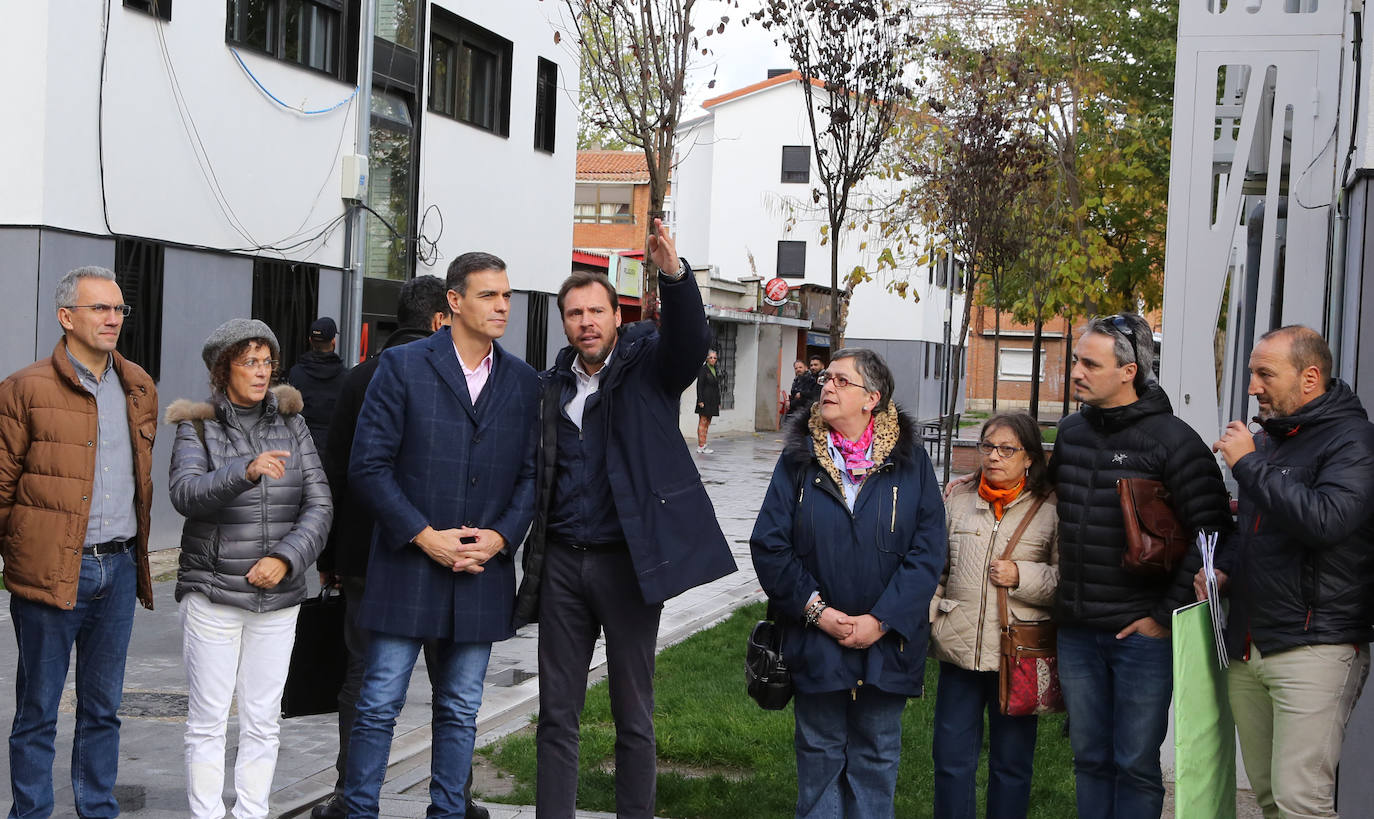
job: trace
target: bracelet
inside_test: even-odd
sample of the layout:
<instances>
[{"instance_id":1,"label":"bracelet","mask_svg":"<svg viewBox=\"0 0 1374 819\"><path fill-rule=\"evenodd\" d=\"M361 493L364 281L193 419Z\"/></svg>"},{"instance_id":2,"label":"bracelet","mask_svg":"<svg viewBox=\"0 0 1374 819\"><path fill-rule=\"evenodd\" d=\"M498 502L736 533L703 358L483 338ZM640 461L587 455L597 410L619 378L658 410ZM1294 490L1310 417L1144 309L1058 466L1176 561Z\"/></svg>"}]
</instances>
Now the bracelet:
<instances>
[{"instance_id":1,"label":"bracelet","mask_svg":"<svg viewBox=\"0 0 1374 819\"><path fill-rule=\"evenodd\" d=\"M818 599L815 603L808 607L805 613L805 620L807 625L817 625L823 611L829 607L824 601Z\"/></svg>"}]
</instances>

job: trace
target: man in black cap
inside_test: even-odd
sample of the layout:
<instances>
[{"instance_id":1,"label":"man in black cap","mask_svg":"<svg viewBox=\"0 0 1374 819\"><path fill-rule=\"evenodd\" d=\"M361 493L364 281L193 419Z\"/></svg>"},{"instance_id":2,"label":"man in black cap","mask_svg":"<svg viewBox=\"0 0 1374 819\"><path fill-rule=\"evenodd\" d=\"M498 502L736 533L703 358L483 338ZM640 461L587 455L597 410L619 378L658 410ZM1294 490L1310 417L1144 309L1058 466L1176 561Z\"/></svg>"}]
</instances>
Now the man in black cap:
<instances>
[{"instance_id":1,"label":"man in black cap","mask_svg":"<svg viewBox=\"0 0 1374 819\"><path fill-rule=\"evenodd\" d=\"M343 383L344 363L335 351L337 328L334 318L319 317L311 326L309 333L310 350L301 355L288 374L288 382L302 393L304 401L303 415L318 451L324 452L328 428Z\"/></svg>"}]
</instances>

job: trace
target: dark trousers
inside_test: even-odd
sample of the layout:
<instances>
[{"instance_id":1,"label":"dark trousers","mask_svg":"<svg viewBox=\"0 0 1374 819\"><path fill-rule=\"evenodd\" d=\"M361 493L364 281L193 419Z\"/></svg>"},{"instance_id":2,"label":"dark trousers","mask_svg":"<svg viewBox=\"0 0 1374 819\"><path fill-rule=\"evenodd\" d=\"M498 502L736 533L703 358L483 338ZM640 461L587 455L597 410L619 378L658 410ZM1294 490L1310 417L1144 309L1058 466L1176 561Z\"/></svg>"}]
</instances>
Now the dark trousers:
<instances>
[{"instance_id":1,"label":"dark trousers","mask_svg":"<svg viewBox=\"0 0 1374 819\"><path fill-rule=\"evenodd\" d=\"M934 813L937 819L976 819L976 780L983 735L983 719L986 712L990 732L989 743L986 812L987 819L1014 819L1028 814L1038 719L1034 716L1007 716L1000 713L998 672L972 671L941 661L935 709L933 741L934 781Z\"/></svg>"},{"instance_id":2,"label":"dark trousers","mask_svg":"<svg viewBox=\"0 0 1374 819\"><path fill-rule=\"evenodd\" d=\"M598 635L605 631L611 712L616 726L615 760L616 813L619 819L652 818L656 793L656 751L653 718L653 678L656 640L662 604L644 604L630 558L627 552L596 553L550 544L547 550L541 591L538 647L540 703L537 737L537 764L536 815L542 819L570 819L575 815L578 775L580 721L591 658Z\"/></svg>"},{"instance_id":3,"label":"dark trousers","mask_svg":"<svg viewBox=\"0 0 1374 819\"><path fill-rule=\"evenodd\" d=\"M365 660L373 632L359 625L359 617L365 586L365 576L342 576L341 587L345 602L345 642L348 654L347 672L338 697L338 719L339 747L336 762L337 777L335 788L336 793L342 793L344 777L347 766L349 740L356 712L356 704L365 668Z\"/></svg>"}]
</instances>

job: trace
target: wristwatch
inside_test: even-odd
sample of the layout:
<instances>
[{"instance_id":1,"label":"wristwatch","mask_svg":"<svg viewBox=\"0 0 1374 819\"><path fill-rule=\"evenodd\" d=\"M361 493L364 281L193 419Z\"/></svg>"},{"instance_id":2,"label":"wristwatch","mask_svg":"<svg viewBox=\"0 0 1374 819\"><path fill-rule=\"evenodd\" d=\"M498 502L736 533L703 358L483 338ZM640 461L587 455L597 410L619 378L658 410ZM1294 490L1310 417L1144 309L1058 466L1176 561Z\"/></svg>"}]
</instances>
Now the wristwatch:
<instances>
[{"instance_id":1,"label":"wristwatch","mask_svg":"<svg viewBox=\"0 0 1374 819\"><path fill-rule=\"evenodd\" d=\"M678 257L679 265L679 271L675 274L669 274L665 272L660 268L658 272L659 276L667 281L676 282L681 281L688 271L692 269L690 263L683 257Z\"/></svg>"}]
</instances>

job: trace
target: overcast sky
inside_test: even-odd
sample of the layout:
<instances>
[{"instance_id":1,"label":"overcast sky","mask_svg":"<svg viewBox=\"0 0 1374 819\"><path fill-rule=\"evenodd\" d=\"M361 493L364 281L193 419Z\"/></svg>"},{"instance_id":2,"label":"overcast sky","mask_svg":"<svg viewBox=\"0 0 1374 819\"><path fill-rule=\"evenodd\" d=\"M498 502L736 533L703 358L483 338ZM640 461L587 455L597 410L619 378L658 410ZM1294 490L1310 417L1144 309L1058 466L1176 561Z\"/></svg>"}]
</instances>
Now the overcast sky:
<instances>
[{"instance_id":1,"label":"overcast sky","mask_svg":"<svg viewBox=\"0 0 1374 819\"><path fill-rule=\"evenodd\" d=\"M760 0L741 0L739 9L723 0L699 0L693 15L697 26L701 30L718 25L722 16L730 17L724 33L702 38L702 44L713 51L710 56L699 56L689 78L688 107L683 118L691 118L701 114L700 103L704 100L764 80L770 68L792 68L785 44L774 45L775 34L753 20L745 27L739 23L748 10L758 9ZM716 79L715 88L706 87L711 79Z\"/></svg>"}]
</instances>

